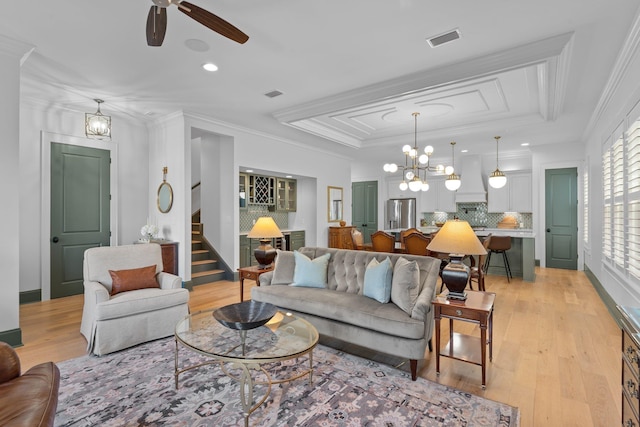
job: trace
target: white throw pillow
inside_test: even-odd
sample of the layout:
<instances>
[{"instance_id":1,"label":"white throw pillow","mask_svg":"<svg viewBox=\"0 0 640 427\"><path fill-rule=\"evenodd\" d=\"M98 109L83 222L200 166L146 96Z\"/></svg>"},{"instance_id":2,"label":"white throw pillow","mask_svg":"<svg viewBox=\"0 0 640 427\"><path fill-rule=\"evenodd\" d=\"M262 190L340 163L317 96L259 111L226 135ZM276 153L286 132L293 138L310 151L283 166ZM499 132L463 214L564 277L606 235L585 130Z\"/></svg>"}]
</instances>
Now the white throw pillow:
<instances>
[{"instance_id":1,"label":"white throw pillow","mask_svg":"<svg viewBox=\"0 0 640 427\"><path fill-rule=\"evenodd\" d=\"M420 291L419 287L420 271L416 261L409 261L401 256L396 262L393 271L391 291L391 301L408 314L410 315L418 297Z\"/></svg>"},{"instance_id":2,"label":"white throw pillow","mask_svg":"<svg viewBox=\"0 0 640 427\"><path fill-rule=\"evenodd\" d=\"M325 288L327 287L327 272L329 259L331 254L327 253L312 260L306 256L297 251L294 251L295 265L293 282L290 286Z\"/></svg>"},{"instance_id":3,"label":"white throw pillow","mask_svg":"<svg viewBox=\"0 0 640 427\"><path fill-rule=\"evenodd\" d=\"M384 261L380 263L374 257L370 262L365 270L363 295L376 300L381 303L387 303L390 301L392 280L392 274L393 272L390 260L388 256Z\"/></svg>"},{"instance_id":4,"label":"white throw pillow","mask_svg":"<svg viewBox=\"0 0 640 427\"><path fill-rule=\"evenodd\" d=\"M283 251L278 249L277 252L271 284L274 285L282 284L287 285L291 284L294 280L295 258L293 252L289 251Z\"/></svg>"}]
</instances>

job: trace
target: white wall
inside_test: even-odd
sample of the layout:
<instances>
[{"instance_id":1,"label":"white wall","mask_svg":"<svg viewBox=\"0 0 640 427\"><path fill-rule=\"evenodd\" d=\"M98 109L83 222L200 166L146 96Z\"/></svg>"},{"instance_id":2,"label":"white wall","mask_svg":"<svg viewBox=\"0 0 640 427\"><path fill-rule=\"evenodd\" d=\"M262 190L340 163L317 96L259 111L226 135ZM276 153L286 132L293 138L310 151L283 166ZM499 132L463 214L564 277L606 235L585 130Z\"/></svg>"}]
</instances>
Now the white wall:
<instances>
[{"instance_id":1,"label":"white wall","mask_svg":"<svg viewBox=\"0 0 640 427\"><path fill-rule=\"evenodd\" d=\"M221 183L220 202L224 213L221 223L233 224L221 231L221 241L211 242L220 252L222 257L235 269L239 264L239 242L237 237L239 232L239 207L237 201L238 175L240 166L291 174L305 179L298 178L298 213L290 215L290 227L306 230L306 244L326 245L328 239L327 204L327 186L337 186L345 188L344 214L345 218L351 218L351 177L350 162L344 158L287 140L241 128L202 117L186 116L186 129L194 128L223 137L232 142L232 150L227 146L228 151L221 153L221 161L228 165L233 165L232 177L226 182ZM224 176L228 176L228 170Z\"/></svg>"},{"instance_id":2,"label":"white wall","mask_svg":"<svg viewBox=\"0 0 640 427\"><path fill-rule=\"evenodd\" d=\"M621 305L628 306L640 306L640 284L614 274L603 267L601 260L603 218L602 199L603 201L601 160L603 143L615 128L620 125L625 117L640 100L640 52L639 41L630 38L622 50L625 54L623 59L614 70L612 84L606 88L604 94L605 104L603 109L597 111L597 119L592 127L588 129L585 159L589 173L589 197L590 201L589 226L590 233L588 246L584 252L585 263L616 302ZM630 34L637 37L640 29L640 16L636 16L635 25Z\"/></svg>"},{"instance_id":3,"label":"white wall","mask_svg":"<svg viewBox=\"0 0 640 427\"><path fill-rule=\"evenodd\" d=\"M45 297L49 295L47 289L43 289L43 285L48 287L48 283L42 283L49 277L49 272L42 269L48 269L48 252L43 249L49 242L48 230L40 225L47 222L47 218L42 218L42 213L47 207L42 205L42 199L48 199L49 189L49 177L42 174L42 161L46 164L50 160L41 158L48 153L42 149L41 134L56 134L58 142L75 144L79 140L81 145L84 140L87 146L98 147L102 145L106 148L118 146L117 157L112 165L112 172L116 174L118 187L111 189L113 203L117 205L117 210L112 217L112 244L129 244L140 238L140 229L145 222L148 215L147 206L147 196L149 192L148 175L148 150L146 130L143 126L118 117L112 117L113 141L99 141L89 140L84 137L84 113L66 110L54 106L23 102L20 108L20 180L25 189L20 198L20 291L42 289ZM109 114L108 107L104 106L103 113ZM93 108L88 100L88 108Z\"/></svg>"},{"instance_id":4,"label":"white wall","mask_svg":"<svg viewBox=\"0 0 640 427\"><path fill-rule=\"evenodd\" d=\"M16 331L19 327L19 312L18 308L20 276L19 261L19 250L21 246L21 241L18 228L21 222L19 209L20 203L20 198L24 191L16 180L19 175L19 109L20 59L30 47L0 36L0 94L0 127L3 136L2 151L0 158L0 190L3 196L3 203L0 212L0 234L3 240L3 244L0 250L0 270L3 276L0 286L0 333L7 331Z\"/></svg>"}]
</instances>

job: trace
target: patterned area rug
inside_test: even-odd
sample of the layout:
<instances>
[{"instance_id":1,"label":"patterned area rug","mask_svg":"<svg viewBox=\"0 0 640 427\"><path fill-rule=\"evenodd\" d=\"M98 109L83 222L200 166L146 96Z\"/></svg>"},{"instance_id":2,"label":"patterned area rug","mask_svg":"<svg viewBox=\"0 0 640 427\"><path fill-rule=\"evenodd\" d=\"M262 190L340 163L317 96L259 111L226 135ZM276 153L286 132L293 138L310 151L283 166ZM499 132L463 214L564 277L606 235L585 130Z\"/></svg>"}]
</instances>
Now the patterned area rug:
<instances>
[{"instance_id":1,"label":"patterned area rug","mask_svg":"<svg viewBox=\"0 0 640 427\"><path fill-rule=\"evenodd\" d=\"M308 377L273 386L268 399L249 417L250 426L498 426L519 426L519 412L516 408L422 379L411 381L409 373L320 345L313 352L314 376L313 386L309 386ZM176 391L174 383L174 338L166 338L102 357L86 356L59 363L61 382L55 426L215 426L236 426L244 424L237 382L224 374L218 364L208 365L186 372L180 376L180 387ZM273 377L296 370L296 366L308 367L308 359L269 366ZM203 357L185 349L180 350L180 365L185 366L204 361ZM256 396L262 396L265 389L257 385Z\"/></svg>"}]
</instances>

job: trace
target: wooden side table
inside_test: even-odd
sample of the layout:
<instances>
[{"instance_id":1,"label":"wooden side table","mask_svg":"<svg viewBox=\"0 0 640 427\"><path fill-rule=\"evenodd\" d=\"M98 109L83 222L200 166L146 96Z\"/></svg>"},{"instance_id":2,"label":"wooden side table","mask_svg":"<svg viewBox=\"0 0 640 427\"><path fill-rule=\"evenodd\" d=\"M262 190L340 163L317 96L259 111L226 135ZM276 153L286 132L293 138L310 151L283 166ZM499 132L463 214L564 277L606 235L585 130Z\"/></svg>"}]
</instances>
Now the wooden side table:
<instances>
[{"instance_id":1,"label":"wooden side table","mask_svg":"<svg viewBox=\"0 0 640 427\"><path fill-rule=\"evenodd\" d=\"M262 269L257 266L244 267L238 268L239 273L240 277L240 302L243 302L244 294L244 280L247 279L254 280L259 287L259 279L260 275L266 272L273 270L273 264L266 268Z\"/></svg>"},{"instance_id":2,"label":"wooden side table","mask_svg":"<svg viewBox=\"0 0 640 427\"><path fill-rule=\"evenodd\" d=\"M492 360L493 309L496 293L467 290L467 297L466 301L446 300L446 291L433 301L436 333L436 375L440 375L440 356L446 357L481 366L482 372L482 388L486 389L486 346L489 345L489 360ZM453 320L467 321L479 324L480 328L480 338L453 332ZM440 352L440 341L441 337L440 322L442 318L448 318L450 328L449 344ZM489 333L487 338L487 328Z\"/></svg>"}]
</instances>

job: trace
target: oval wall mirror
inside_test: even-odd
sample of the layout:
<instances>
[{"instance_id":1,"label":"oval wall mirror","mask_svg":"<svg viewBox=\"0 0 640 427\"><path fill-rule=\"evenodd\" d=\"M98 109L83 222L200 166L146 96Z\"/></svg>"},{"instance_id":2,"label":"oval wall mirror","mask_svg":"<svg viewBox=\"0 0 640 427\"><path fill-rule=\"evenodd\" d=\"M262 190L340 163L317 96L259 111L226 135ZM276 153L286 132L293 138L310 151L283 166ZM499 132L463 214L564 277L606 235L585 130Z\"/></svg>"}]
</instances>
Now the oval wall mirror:
<instances>
[{"instance_id":1,"label":"oval wall mirror","mask_svg":"<svg viewBox=\"0 0 640 427\"><path fill-rule=\"evenodd\" d=\"M171 185L167 182L163 181L160 185L158 189L157 205L160 212L165 213L169 212L171 210L173 199L173 193Z\"/></svg>"}]
</instances>

